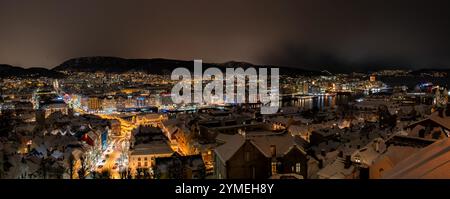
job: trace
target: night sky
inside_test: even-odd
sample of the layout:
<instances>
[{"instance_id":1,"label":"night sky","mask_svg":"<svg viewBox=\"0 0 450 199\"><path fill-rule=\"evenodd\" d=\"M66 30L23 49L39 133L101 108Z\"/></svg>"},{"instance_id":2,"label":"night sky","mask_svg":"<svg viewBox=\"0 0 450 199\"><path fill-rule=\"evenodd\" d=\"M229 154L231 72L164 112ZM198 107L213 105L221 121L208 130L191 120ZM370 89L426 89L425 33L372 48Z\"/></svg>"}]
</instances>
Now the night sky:
<instances>
[{"instance_id":1,"label":"night sky","mask_svg":"<svg viewBox=\"0 0 450 199\"><path fill-rule=\"evenodd\" d=\"M0 63L29 67L36 66L51 68L70 58L85 56L116 56L126 58L166 58L190 60L195 59L218 63L234 60L262 64L293 66L307 68L337 70L361 70L391 67L410 68L450 68L450 7L448 1L430 0L426 1L360 0L285 0L281 1L267 0L242 1L164 0L159 1L65 0L0 0Z\"/></svg>"}]
</instances>

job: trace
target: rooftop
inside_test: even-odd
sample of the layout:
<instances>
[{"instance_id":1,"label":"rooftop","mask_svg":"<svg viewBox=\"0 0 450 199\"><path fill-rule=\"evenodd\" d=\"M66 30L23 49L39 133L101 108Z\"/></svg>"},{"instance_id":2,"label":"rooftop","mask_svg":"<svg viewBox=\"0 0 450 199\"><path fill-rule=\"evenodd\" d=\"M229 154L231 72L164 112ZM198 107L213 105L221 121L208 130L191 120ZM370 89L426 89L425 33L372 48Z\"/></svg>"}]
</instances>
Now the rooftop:
<instances>
[{"instance_id":1,"label":"rooftop","mask_svg":"<svg viewBox=\"0 0 450 199\"><path fill-rule=\"evenodd\" d=\"M383 176L383 178L388 179L450 179L450 139L448 138L446 139L440 140L424 148L405 159L396 165L393 169L386 172Z\"/></svg>"},{"instance_id":2,"label":"rooftop","mask_svg":"<svg viewBox=\"0 0 450 199\"><path fill-rule=\"evenodd\" d=\"M335 161L328 165L324 168L320 170L317 174L319 178L330 179L345 179L350 177L353 173L355 169L355 168L352 164L349 168L345 168L345 159L343 158L338 157Z\"/></svg>"},{"instance_id":3,"label":"rooftop","mask_svg":"<svg viewBox=\"0 0 450 199\"><path fill-rule=\"evenodd\" d=\"M244 144L247 138L252 144L262 153L267 157L271 157L271 145L276 147L276 157L282 157L294 147L296 147L306 154L303 148L304 143L289 134L285 133L285 134L274 135L252 136L244 136L239 134L231 135L219 134L216 139L226 143L214 149L217 155L223 162L228 161L240 148Z\"/></svg>"},{"instance_id":4,"label":"rooftop","mask_svg":"<svg viewBox=\"0 0 450 199\"><path fill-rule=\"evenodd\" d=\"M148 144L139 144L135 146L133 152L132 150L131 155L150 155L171 154L174 152L167 142L152 142Z\"/></svg>"}]
</instances>

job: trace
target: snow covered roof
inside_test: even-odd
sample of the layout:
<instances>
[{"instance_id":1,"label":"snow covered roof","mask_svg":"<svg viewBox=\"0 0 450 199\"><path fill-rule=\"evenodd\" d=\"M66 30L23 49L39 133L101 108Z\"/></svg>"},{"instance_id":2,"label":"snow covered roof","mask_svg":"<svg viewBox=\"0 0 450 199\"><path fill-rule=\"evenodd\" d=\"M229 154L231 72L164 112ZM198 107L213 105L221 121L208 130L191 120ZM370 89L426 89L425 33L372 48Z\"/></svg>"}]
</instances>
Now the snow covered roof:
<instances>
[{"instance_id":1,"label":"snow covered roof","mask_svg":"<svg viewBox=\"0 0 450 199\"><path fill-rule=\"evenodd\" d=\"M41 162L39 161L34 162L32 161L26 161L26 165L28 170L27 169L27 173L31 174L35 174L41 167Z\"/></svg>"},{"instance_id":2,"label":"snow covered roof","mask_svg":"<svg viewBox=\"0 0 450 199\"><path fill-rule=\"evenodd\" d=\"M44 139L40 139L36 138L32 141L38 143L42 143L44 144L46 148L55 147L59 147L66 146L70 144L75 144L79 143L77 138L76 138L72 136L64 136L47 135Z\"/></svg>"},{"instance_id":3,"label":"snow covered roof","mask_svg":"<svg viewBox=\"0 0 450 199\"><path fill-rule=\"evenodd\" d=\"M296 143L294 137L288 134L283 134L285 135L269 136L264 136L252 137L251 140L254 145L267 157L271 157L271 146L275 146L276 148L276 155L277 157L281 157L285 155L287 153L294 147L296 147L304 153L306 154L301 146Z\"/></svg>"},{"instance_id":4,"label":"snow covered roof","mask_svg":"<svg viewBox=\"0 0 450 199\"><path fill-rule=\"evenodd\" d=\"M395 146L389 146L386 152L382 154L375 160L374 161L370 168L371 170L376 171L382 169L383 171L387 171L391 169L397 165L398 163L412 155L418 151L419 151L419 148L408 146L397 146L393 145ZM382 173L383 172L374 172L374 176L371 176L371 178L380 178Z\"/></svg>"},{"instance_id":5,"label":"snow covered roof","mask_svg":"<svg viewBox=\"0 0 450 199\"><path fill-rule=\"evenodd\" d=\"M292 132L300 132L304 129L306 128L299 126L301 125L290 125L288 128L289 131Z\"/></svg>"},{"instance_id":6,"label":"snow covered roof","mask_svg":"<svg viewBox=\"0 0 450 199\"><path fill-rule=\"evenodd\" d=\"M44 145L40 145L40 146L35 148L36 151L41 155L46 156L47 154L47 147Z\"/></svg>"},{"instance_id":7,"label":"snow covered roof","mask_svg":"<svg viewBox=\"0 0 450 199\"><path fill-rule=\"evenodd\" d=\"M149 144L142 144L136 145L133 151L132 151L131 155L156 155L165 154L163 155L171 154L174 152L166 142L152 142Z\"/></svg>"},{"instance_id":8,"label":"snow covered roof","mask_svg":"<svg viewBox=\"0 0 450 199\"><path fill-rule=\"evenodd\" d=\"M61 158L64 154L61 152L57 150L55 151L50 155L54 158L57 159Z\"/></svg>"},{"instance_id":9,"label":"snow covered roof","mask_svg":"<svg viewBox=\"0 0 450 199\"><path fill-rule=\"evenodd\" d=\"M426 121L430 121L434 122L439 125L448 130L450 130L450 117L447 116L443 117L439 116L439 114L438 112L434 112L427 118L417 122L413 123L407 126L411 127L417 125Z\"/></svg>"},{"instance_id":10,"label":"snow covered roof","mask_svg":"<svg viewBox=\"0 0 450 199\"><path fill-rule=\"evenodd\" d=\"M352 164L349 168L345 168L344 159L339 157L334 161L328 165L324 168L320 170L317 174L319 178L326 179L345 179L352 175L355 169L355 168Z\"/></svg>"},{"instance_id":11,"label":"snow covered roof","mask_svg":"<svg viewBox=\"0 0 450 199\"><path fill-rule=\"evenodd\" d=\"M269 177L269 179L303 179L305 178L301 175L294 173L290 173L286 174L275 174Z\"/></svg>"},{"instance_id":12,"label":"snow covered roof","mask_svg":"<svg viewBox=\"0 0 450 199\"><path fill-rule=\"evenodd\" d=\"M386 145L391 146L389 145L406 146L410 146L414 147L421 148L425 147L435 142L437 140L433 139L423 138L410 136L396 135L393 136L386 140Z\"/></svg>"},{"instance_id":13,"label":"snow covered roof","mask_svg":"<svg viewBox=\"0 0 450 199\"><path fill-rule=\"evenodd\" d=\"M440 140L424 148L405 159L396 165L393 169L386 172L382 178L389 179L450 179L450 139L448 138L446 139Z\"/></svg>"},{"instance_id":14,"label":"snow covered roof","mask_svg":"<svg viewBox=\"0 0 450 199\"><path fill-rule=\"evenodd\" d=\"M226 143L216 148L215 151L217 155L224 163L227 161L240 149L247 139L262 153L267 157L271 157L271 146L276 146L276 157L282 157L287 153L294 147L296 147L304 153L306 154L303 148L302 143L295 140L294 137L289 134L275 135L253 136L249 136L245 137L239 134L231 135L219 134L216 139L220 140Z\"/></svg>"},{"instance_id":15,"label":"snow covered roof","mask_svg":"<svg viewBox=\"0 0 450 199\"><path fill-rule=\"evenodd\" d=\"M73 148L71 152L71 153L75 159L80 159L80 157L85 153L79 148Z\"/></svg>"},{"instance_id":16,"label":"snow covered roof","mask_svg":"<svg viewBox=\"0 0 450 199\"><path fill-rule=\"evenodd\" d=\"M363 164L368 166L372 165L374 160L378 158L380 155L386 151L386 146L383 139L379 138L377 138L361 149L354 152L351 157L352 161Z\"/></svg>"},{"instance_id":17,"label":"snow covered roof","mask_svg":"<svg viewBox=\"0 0 450 199\"><path fill-rule=\"evenodd\" d=\"M276 122L281 123L287 125L289 123L290 119L290 118L285 117L281 116L282 117L276 117L268 119L273 122Z\"/></svg>"},{"instance_id":18,"label":"snow covered roof","mask_svg":"<svg viewBox=\"0 0 450 199\"><path fill-rule=\"evenodd\" d=\"M296 134L305 135L310 133L310 130L307 126L303 125L291 125L288 127L288 131L292 134Z\"/></svg>"},{"instance_id":19,"label":"snow covered roof","mask_svg":"<svg viewBox=\"0 0 450 199\"><path fill-rule=\"evenodd\" d=\"M242 135L236 134L227 139L225 144L224 144L220 146L215 149L215 154L221 159L223 163L225 163L242 147L245 142L245 138Z\"/></svg>"},{"instance_id":20,"label":"snow covered roof","mask_svg":"<svg viewBox=\"0 0 450 199\"><path fill-rule=\"evenodd\" d=\"M232 138L234 135L219 133L218 133L216 137L216 140L222 142L227 143L225 142L229 142L227 141Z\"/></svg>"},{"instance_id":21,"label":"snow covered roof","mask_svg":"<svg viewBox=\"0 0 450 199\"><path fill-rule=\"evenodd\" d=\"M311 149L315 153L321 153L322 149L323 150L327 152L328 151L335 151L343 145L341 144L343 143L332 140L327 141L329 142L323 142L318 145L312 146Z\"/></svg>"}]
</instances>

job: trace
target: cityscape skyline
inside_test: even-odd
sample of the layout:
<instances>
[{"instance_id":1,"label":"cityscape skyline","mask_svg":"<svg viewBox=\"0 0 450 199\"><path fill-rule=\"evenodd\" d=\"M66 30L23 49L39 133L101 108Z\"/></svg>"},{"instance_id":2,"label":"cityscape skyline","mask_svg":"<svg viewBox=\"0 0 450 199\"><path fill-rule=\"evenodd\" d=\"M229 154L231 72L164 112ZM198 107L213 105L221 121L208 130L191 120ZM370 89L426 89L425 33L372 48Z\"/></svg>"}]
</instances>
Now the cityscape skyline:
<instances>
[{"instance_id":1,"label":"cityscape skyline","mask_svg":"<svg viewBox=\"0 0 450 199\"><path fill-rule=\"evenodd\" d=\"M280 192L296 195L292 190L303 192L302 188L319 193L326 189L316 185L318 191L307 187L311 179L450 179L450 36L450 13L444 1L381 1L289 0L278 2L268 0L230 1L145 1L83 0L63 1L49 0L20 2L8 0L0 0L0 141L0 179L68 179L137 180L141 183L162 179L172 179L174 184L166 187L174 194L200 194L204 197L219 194L270 194ZM221 181L219 187L206 183L206 179ZM286 183L294 188L283 188L281 179L291 179ZM145 185L143 189L163 191L158 187ZM342 192L342 188L334 187L325 192ZM345 195L364 195L346 191ZM194 184L185 179L198 179ZM33 189L37 186L16 186ZM128 184L140 189L134 182ZM41 183L51 189L57 188Z\"/></svg>"}]
</instances>

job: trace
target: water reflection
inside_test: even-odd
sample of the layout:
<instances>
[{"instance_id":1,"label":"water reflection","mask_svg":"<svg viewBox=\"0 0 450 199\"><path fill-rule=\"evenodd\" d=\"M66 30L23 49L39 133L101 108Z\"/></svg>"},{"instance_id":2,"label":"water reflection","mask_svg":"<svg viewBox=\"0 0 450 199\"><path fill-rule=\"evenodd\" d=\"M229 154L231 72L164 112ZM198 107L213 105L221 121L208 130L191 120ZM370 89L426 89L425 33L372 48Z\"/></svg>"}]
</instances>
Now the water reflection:
<instances>
[{"instance_id":1,"label":"water reflection","mask_svg":"<svg viewBox=\"0 0 450 199\"><path fill-rule=\"evenodd\" d=\"M337 95L333 95L311 96L304 96L286 97L282 99L282 106L287 107L287 106L291 106L300 108L300 110L310 110L314 108L318 108L317 109L322 111L336 108L337 106L346 104L349 102L350 96L345 94L338 94Z\"/></svg>"}]
</instances>

